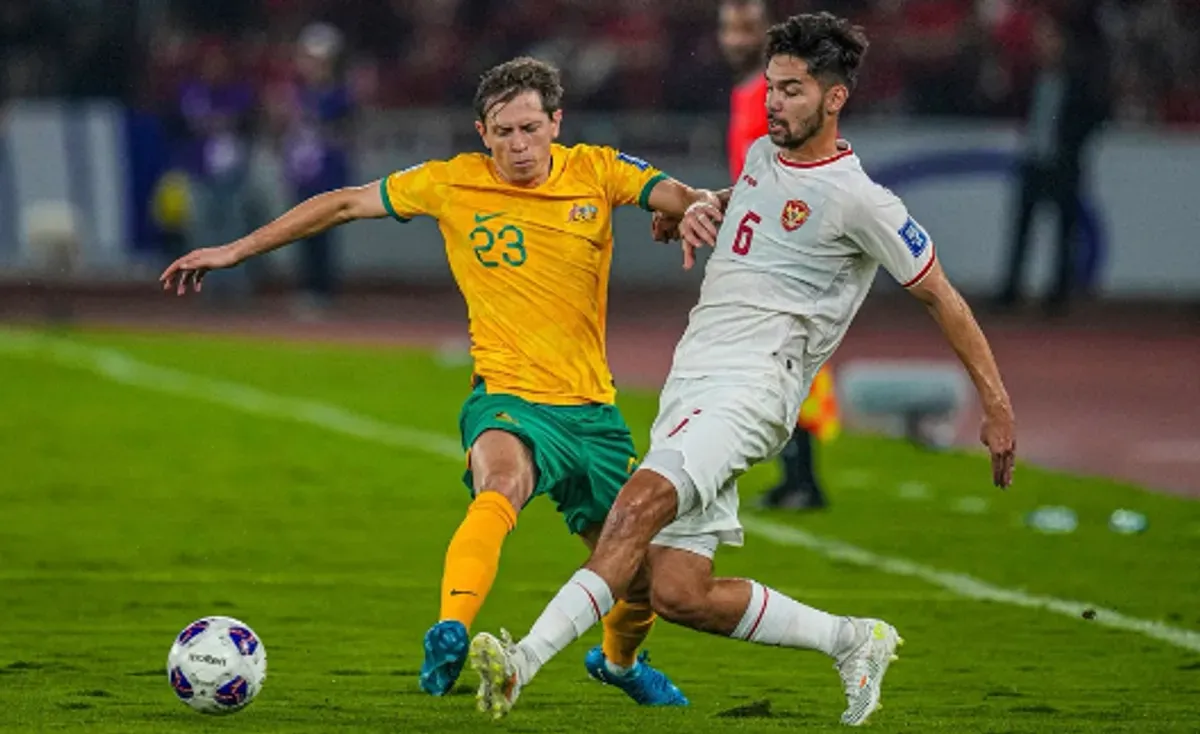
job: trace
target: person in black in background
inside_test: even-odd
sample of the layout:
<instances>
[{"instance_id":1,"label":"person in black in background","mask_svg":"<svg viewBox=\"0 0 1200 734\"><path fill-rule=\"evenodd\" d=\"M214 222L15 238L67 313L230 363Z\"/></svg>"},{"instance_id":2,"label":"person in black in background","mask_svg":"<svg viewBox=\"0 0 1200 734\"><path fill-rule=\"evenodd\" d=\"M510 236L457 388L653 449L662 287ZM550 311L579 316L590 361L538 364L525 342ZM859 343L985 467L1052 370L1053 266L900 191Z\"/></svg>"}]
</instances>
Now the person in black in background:
<instances>
[{"instance_id":1,"label":"person in black in background","mask_svg":"<svg viewBox=\"0 0 1200 734\"><path fill-rule=\"evenodd\" d=\"M286 96L285 130L282 138L285 177L294 201L300 202L324 192L348 185L351 178L350 128L355 110L355 100L341 70L343 38L339 29L324 23L313 23L303 29L296 44L298 77ZM332 303L337 275L334 253L334 232L326 232L304 240L300 253L302 298L295 304L297 315L307 318L320 318Z\"/></svg>"},{"instance_id":2,"label":"person in black in background","mask_svg":"<svg viewBox=\"0 0 1200 734\"><path fill-rule=\"evenodd\" d=\"M1109 59L1105 50L1104 37L1089 3L1080 3L1077 10L1055 14L1043 9L1034 32L1038 67L1030 92L1024 144L1020 166L1016 214L1012 232L1012 245L1005 284L997 300L1001 308L1016 306L1021 297L1021 282L1027 257L1029 234L1036 208L1045 200L1053 204L1058 214L1057 242L1058 250L1053 284L1044 305L1049 314L1065 312L1073 291L1080 189L1084 173L1085 148L1109 113Z\"/></svg>"}]
</instances>

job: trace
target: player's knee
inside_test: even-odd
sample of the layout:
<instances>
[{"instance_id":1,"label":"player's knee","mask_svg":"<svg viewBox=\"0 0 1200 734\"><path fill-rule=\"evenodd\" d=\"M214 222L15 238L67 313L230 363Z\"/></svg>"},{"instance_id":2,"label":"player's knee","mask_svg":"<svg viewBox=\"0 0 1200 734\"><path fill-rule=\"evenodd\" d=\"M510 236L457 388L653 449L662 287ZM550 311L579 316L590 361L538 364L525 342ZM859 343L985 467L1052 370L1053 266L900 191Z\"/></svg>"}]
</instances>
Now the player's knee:
<instances>
[{"instance_id":1,"label":"player's knee","mask_svg":"<svg viewBox=\"0 0 1200 734\"><path fill-rule=\"evenodd\" d=\"M705 615L707 597L703 586L688 580L674 579L662 580L656 579L650 594L652 607L657 614L671 623L694 627L702 625Z\"/></svg>"},{"instance_id":2,"label":"player's knee","mask_svg":"<svg viewBox=\"0 0 1200 734\"><path fill-rule=\"evenodd\" d=\"M476 497L480 493L486 491L494 491L507 498L514 508L519 509L527 502L532 492L532 478L528 472L515 468L487 470L476 478Z\"/></svg>"},{"instance_id":3,"label":"player's knee","mask_svg":"<svg viewBox=\"0 0 1200 734\"><path fill-rule=\"evenodd\" d=\"M470 457L473 480L476 495L486 491L494 491L506 497L514 508L520 509L528 500L533 492L535 471L530 451L516 435L497 430L489 430L482 433L475 441L471 449Z\"/></svg>"},{"instance_id":4,"label":"player's knee","mask_svg":"<svg viewBox=\"0 0 1200 734\"><path fill-rule=\"evenodd\" d=\"M665 477L650 471L640 469L621 491L607 518L603 534L610 542L618 540L646 543L675 516L677 498L674 486Z\"/></svg>"}]
</instances>

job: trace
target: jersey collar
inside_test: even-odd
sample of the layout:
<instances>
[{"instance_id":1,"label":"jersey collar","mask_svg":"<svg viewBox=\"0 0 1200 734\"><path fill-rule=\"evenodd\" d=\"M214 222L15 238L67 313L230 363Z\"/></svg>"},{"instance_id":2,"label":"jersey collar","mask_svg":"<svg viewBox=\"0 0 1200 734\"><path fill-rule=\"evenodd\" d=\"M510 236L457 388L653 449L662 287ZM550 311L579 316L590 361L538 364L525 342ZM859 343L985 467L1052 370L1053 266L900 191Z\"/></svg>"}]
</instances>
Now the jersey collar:
<instances>
[{"instance_id":1,"label":"jersey collar","mask_svg":"<svg viewBox=\"0 0 1200 734\"><path fill-rule=\"evenodd\" d=\"M787 159L783 157L782 152L778 152L776 156L777 161L786 167L802 169L810 169L824 166L854 154L850 144L847 140L839 138L837 141L838 153L828 157L814 161L806 162L798 162Z\"/></svg>"}]
</instances>

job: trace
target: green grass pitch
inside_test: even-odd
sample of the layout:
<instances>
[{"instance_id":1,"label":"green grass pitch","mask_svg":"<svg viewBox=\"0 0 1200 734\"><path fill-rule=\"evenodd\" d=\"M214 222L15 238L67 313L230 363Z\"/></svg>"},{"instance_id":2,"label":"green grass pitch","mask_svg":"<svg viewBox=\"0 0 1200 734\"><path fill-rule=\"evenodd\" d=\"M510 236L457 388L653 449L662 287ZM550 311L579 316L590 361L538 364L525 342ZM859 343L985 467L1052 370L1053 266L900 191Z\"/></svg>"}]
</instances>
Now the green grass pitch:
<instances>
[{"instance_id":1,"label":"green grass pitch","mask_svg":"<svg viewBox=\"0 0 1200 734\"><path fill-rule=\"evenodd\" d=\"M90 332L25 342L20 331L0 330L0 730L116 732L711 732L838 731L843 698L830 661L815 653L768 648L708 637L659 622L648 641L654 663L672 675L694 703L688 710L644 710L585 676L581 656L600 639L598 627L548 665L505 721L493 723L475 711L469 669L454 695L434 700L417 689L422 633L436 619L441 557L468 499L460 480L462 461L322 427L272 415L253 396L287 396L454 440L457 410L467 391L467 370L414 351ZM821 451L832 507L821 515L762 514L751 503L776 478L774 466L758 467L743 480L743 514L947 572L962 573L1015 593L1086 602L1200 637L1200 505L1104 480L1068 476L1021 465L1008 493L992 488L983 456L926 453L896 442L847 434ZM720 574L750 576L831 612L881 616L895 624L908 641L884 686L884 707L870 722L877 732L1200 732L1200 652L1140 633L1041 609L970 599L942 585L749 534L746 547L718 553ZM255 628L269 651L269 677L260 698L237 716L215 719L196 715L176 700L164 676L165 657L173 636L193 618L216 613L240 617ZM528 507L505 548L500 576L475 628L522 633L585 555L544 499ZM226 382L225 402L203 399L203 381L156 387L110 363L108 374L86 365L112 350L146 368ZM1065 504L1077 510L1081 527L1070 535L1042 535L1024 526L1024 514L1044 504ZM655 409L654 395L625 391L620 399L642 448ZM1148 515L1148 533L1121 537L1106 528L1108 513L1124 506ZM241 404L233 385L254 387Z\"/></svg>"}]
</instances>

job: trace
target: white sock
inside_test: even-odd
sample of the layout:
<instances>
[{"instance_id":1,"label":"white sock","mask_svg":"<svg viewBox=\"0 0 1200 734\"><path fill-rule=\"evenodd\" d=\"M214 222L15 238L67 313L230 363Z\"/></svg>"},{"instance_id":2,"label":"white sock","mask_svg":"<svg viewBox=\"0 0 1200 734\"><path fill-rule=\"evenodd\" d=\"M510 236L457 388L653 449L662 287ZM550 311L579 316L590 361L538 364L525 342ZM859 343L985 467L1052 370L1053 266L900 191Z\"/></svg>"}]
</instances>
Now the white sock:
<instances>
[{"instance_id":1,"label":"white sock","mask_svg":"<svg viewBox=\"0 0 1200 734\"><path fill-rule=\"evenodd\" d=\"M742 619L733 632L732 637L762 644L816 650L836 659L853 646L857 636L856 629L850 619L832 615L805 605L777 591L751 581L752 592L750 602Z\"/></svg>"},{"instance_id":2,"label":"white sock","mask_svg":"<svg viewBox=\"0 0 1200 734\"><path fill-rule=\"evenodd\" d=\"M605 661L605 668L610 675L617 677L623 677L629 674L638 664L636 661L632 666L627 667L616 664L606 658Z\"/></svg>"},{"instance_id":3,"label":"white sock","mask_svg":"<svg viewBox=\"0 0 1200 734\"><path fill-rule=\"evenodd\" d=\"M524 654L526 665L520 666L519 677L522 684L526 684L546 662L597 623L610 611L614 604L612 593L605 581L591 570L581 569L563 586L531 628L530 633L516 645Z\"/></svg>"}]
</instances>

